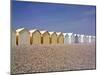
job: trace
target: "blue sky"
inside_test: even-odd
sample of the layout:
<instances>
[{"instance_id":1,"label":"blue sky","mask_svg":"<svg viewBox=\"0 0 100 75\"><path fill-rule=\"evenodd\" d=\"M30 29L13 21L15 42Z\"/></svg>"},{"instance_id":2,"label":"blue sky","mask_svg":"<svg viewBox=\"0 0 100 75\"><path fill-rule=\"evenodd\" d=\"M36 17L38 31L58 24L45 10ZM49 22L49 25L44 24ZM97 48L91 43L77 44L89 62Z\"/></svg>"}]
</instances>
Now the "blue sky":
<instances>
[{"instance_id":1,"label":"blue sky","mask_svg":"<svg viewBox=\"0 0 100 75\"><path fill-rule=\"evenodd\" d=\"M94 6L78 5L64 4L48 3L32 2L15 1L12 1L12 27L15 29L23 27L29 29L34 29L34 28L36 29L52 31L56 31L59 32L57 31L66 32L71 32L75 33L91 35L95 35L95 23L96 7Z\"/></svg>"}]
</instances>

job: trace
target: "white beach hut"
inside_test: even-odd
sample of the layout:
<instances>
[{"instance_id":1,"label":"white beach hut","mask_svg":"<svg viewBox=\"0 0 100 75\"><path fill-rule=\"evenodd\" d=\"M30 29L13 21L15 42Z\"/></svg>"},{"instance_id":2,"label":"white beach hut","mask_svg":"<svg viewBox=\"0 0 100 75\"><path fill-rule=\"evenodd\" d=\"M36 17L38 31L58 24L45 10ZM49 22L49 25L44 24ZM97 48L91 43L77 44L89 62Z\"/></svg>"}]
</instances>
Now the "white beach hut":
<instances>
[{"instance_id":1,"label":"white beach hut","mask_svg":"<svg viewBox=\"0 0 100 75\"><path fill-rule=\"evenodd\" d=\"M89 43L89 37L90 36L86 35L84 37L84 43Z\"/></svg>"},{"instance_id":2,"label":"white beach hut","mask_svg":"<svg viewBox=\"0 0 100 75\"><path fill-rule=\"evenodd\" d=\"M93 42L92 41L92 36L88 36L89 40L89 43Z\"/></svg>"},{"instance_id":3,"label":"white beach hut","mask_svg":"<svg viewBox=\"0 0 100 75\"><path fill-rule=\"evenodd\" d=\"M95 43L96 39L95 40L95 36L91 36L91 42L94 43Z\"/></svg>"},{"instance_id":4,"label":"white beach hut","mask_svg":"<svg viewBox=\"0 0 100 75\"><path fill-rule=\"evenodd\" d=\"M84 34L80 35L80 43L84 43L84 35L82 35Z\"/></svg>"},{"instance_id":5,"label":"white beach hut","mask_svg":"<svg viewBox=\"0 0 100 75\"><path fill-rule=\"evenodd\" d=\"M74 34L74 43L80 43L80 35L78 34Z\"/></svg>"},{"instance_id":6,"label":"white beach hut","mask_svg":"<svg viewBox=\"0 0 100 75\"><path fill-rule=\"evenodd\" d=\"M65 44L71 44L73 40L73 33L67 33L65 34L64 35L64 40Z\"/></svg>"},{"instance_id":7,"label":"white beach hut","mask_svg":"<svg viewBox=\"0 0 100 75\"><path fill-rule=\"evenodd\" d=\"M30 45L30 41L29 37L30 39L29 32L29 31L23 28L19 28L21 29L17 29L16 32L16 44L19 45Z\"/></svg>"},{"instance_id":8,"label":"white beach hut","mask_svg":"<svg viewBox=\"0 0 100 75\"><path fill-rule=\"evenodd\" d=\"M79 43L81 43L81 35L79 34L77 34Z\"/></svg>"},{"instance_id":9,"label":"white beach hut","mask_svg":"<svg viewBox=\"0 0 100 75\"><path fill-rule=\"evenodd\" d=\"M71 39L71 44L74 43L75 43L75 37L73 33L71 35L70 33Z\"/></svg>"},{"instance_id":10,"label":"white beach hut","mask_svg":"<svg viewBox=\"0 0 100 75\"><path fill-rule=\"evenodd\" d=\"M69 44L69 37L68 33L63 33L64 37L64 44Z\"/></svg>"}]
</instances>

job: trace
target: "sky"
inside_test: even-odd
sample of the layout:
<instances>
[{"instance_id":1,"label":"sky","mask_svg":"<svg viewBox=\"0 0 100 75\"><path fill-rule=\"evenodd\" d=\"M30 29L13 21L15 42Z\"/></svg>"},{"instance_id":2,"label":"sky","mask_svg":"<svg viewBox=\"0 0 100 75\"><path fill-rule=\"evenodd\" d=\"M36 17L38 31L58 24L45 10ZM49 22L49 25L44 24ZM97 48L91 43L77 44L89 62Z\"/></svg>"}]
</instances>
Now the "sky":
<instances>
[{"instance_id":1,"label":"sky","mask_svg":"<svg viewBox=\"0 0 100 75\"><path fill-rule=\"evenodd\" d=\"M83 5L79 5L65 4L49 3L34 2L30 2L18 1L13 0L12 2L11 15L11 20L12 28L15 29L21 28L23 27L30 30L31 29L35 29L44 30L60 32L68 32L66 33L72 32L78 34L95 35L96 19L96 8L95 6Z\"/></svg>"}]
</instances>

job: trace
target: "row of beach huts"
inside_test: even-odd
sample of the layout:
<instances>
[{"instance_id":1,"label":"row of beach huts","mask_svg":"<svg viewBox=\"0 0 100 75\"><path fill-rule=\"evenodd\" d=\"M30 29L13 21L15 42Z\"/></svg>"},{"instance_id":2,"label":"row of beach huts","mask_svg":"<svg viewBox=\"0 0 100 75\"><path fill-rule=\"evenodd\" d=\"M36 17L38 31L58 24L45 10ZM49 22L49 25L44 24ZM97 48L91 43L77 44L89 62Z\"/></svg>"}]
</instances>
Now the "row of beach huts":
<instances>
[{"instance_id":1,"label":"row of beach huts","mask_svg":"<svg viewBox=\"0 0 100 75\"><path fill-rule=\"evenodd\" d=\"M29 45L38 44L46 44L44 45L53 44L71 44L76 43L74 44L79 43L95 43L95 36L88 35L84 35L69 33L55 32L53 32L55 31L51 32L45 30L43 31L35 29L31 30L28 30L24 28L21 28L14 31L14 30L11 31L12 45L20 45L25 44Z\"/></svg>"}]
</instances>

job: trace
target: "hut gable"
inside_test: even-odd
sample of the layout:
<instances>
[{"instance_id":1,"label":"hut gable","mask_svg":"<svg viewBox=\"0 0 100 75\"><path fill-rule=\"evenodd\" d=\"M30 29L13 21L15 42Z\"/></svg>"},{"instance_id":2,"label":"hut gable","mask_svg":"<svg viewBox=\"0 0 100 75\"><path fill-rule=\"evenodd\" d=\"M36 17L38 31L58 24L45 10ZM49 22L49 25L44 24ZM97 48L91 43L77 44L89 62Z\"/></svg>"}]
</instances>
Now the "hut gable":
<instances>
[{"instance_id":1,"label":"hut gable","mask_svg":"<svg viewBox=\"0 0 100 75\"><path fill-rule=\"evenodd\" d=\"M29 43L29 34L28 30L27 30L23 28L19 29L17 29L16 32L16 44L19 45L23 45L21 44L28 45L29 45L30 41Z\"/></svg>"},{"instance_id":2,"label":"hut gable","mask_svg":"<svg viewBox=\"0 0 100 75\"><path fill-rule=\"evenodd\" d=\"M41 34L39 30L35 29L29 31L30 33L30 44L41 44Z\"/></svg>"},{"instance_id":3,"label":"hut gable","mask_svg":"<svg viewBox=\"0 0 100 75\"><path fill-rule=\"evenodd\" d=\"M63 33L59 32L55 33L57 34L57 40L58 44L64 44L64 38Z\"/></svg>"},{"instance_id":4,"label":"hut gable","mask_svg":"<svg viewBox=\"0 0 100 75\"><path fill-rule=\"evenodd\" d=\"M44 44L50 44L50 35L48 31L40 31L41 35L41 43Z\"/></svg>"},{"instance_id":5,"label":"hut gable","mask_svg":"<svg viewBox=\"0 0 100 75\"><path fill-rule=\"evenodd\" d=\"M57 44L57 36L56 32L49 32L50 36L50 43L53 44Z\"/></svg>"}]
</instances>

